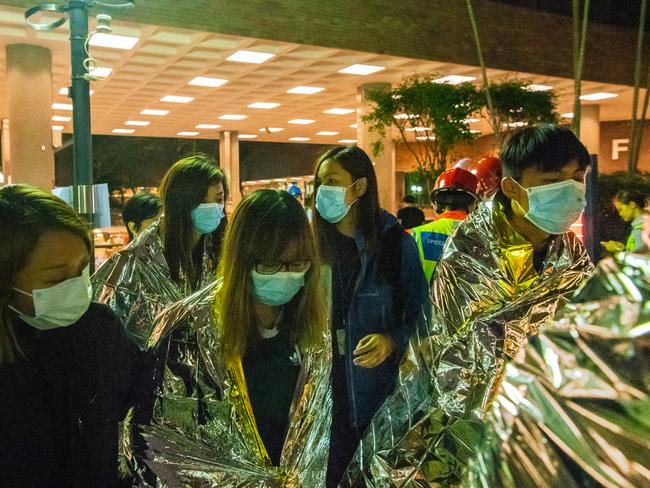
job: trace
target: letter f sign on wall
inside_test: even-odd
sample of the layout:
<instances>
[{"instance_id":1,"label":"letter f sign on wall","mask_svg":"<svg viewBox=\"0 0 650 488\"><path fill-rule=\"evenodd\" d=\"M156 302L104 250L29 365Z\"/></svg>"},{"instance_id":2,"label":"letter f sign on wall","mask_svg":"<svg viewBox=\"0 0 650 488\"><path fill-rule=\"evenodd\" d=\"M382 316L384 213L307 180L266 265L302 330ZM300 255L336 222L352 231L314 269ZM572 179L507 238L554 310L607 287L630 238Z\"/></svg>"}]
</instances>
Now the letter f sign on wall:
<instances>
[{"instance_id":1,"label":"letter f sign on wall","mask_svg":"<svg viewBox=\"0 0 650 488\"><path fill-rule=\"evenodd\" d=\"M628 152L628 147L629 139L625 138L626 139L612 139L612 160L618 160L621 152Z\"/></svg>"}]
</instances>

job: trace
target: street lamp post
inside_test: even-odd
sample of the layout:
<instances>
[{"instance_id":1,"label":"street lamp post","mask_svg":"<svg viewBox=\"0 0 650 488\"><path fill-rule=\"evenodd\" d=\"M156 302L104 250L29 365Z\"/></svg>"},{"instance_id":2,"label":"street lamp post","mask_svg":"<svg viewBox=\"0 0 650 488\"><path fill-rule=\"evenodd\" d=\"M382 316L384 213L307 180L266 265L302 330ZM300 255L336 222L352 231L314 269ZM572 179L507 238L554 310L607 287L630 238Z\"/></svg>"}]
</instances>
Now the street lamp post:
<instances>
[{"instance_id":1,"label":"street lamp post","mask_svg":"<svg viewBox=\"0 0 650 488\"><path fill-rule=\"evenodd\" d=\"M134 6L135 0L100 1L96 0L70 0L64 4L46 3L28 9L25 13L26 23L35 30L44 31L53 30L63 25L69 17L70 23L71 65L71 86L68 93L72 100L73 110L73 188L74 209L92 225L94 211L93 192L93 177L90 96L89 80L93 77L88 71L86 61L89 56L87 51L89 10L97 6L111 9L126 9ZM30 20L32 16L41 12L54 12L61 15L56 21L44 23L37 23Z\"/></svg>"},{"instance_id":2,"label":"street lamp post","mask_svg":"<svg viewBox=\"0 0 650 488\"><path fill-rule=\"evenodd\" d=\"M88 35L88 3L84 0L71 0L68 4L68 13L70 22L71 64L71 87L69 91L73 106L73 191L75 208L79 214L88 216L91 223L94 212L93 197L92 189L93 181L92 147L89 81L86 76L87 70L84 62L86 58L86 49L85 45Z\"/></svg>"}]
</instances>

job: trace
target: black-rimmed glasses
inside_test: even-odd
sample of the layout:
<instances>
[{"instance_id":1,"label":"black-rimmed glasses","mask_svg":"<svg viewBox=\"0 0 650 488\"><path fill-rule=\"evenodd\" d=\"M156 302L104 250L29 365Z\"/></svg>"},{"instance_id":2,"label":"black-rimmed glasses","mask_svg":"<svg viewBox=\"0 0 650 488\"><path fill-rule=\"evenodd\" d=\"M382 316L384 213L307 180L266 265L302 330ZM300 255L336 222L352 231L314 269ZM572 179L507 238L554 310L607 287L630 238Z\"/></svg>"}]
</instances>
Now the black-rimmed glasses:
<instances>
[{"instance_id":1,"label":"black-rimmed glasses","mask_svg":"<svg viewBox=\"0 0 650 488\"><path fill-rule=\"evenodd\" d=\"M261 274L265 274L267 275L274 274L281 271L298 272L303 272L309 270L311 263L309 260L297 260L292 262L272 261L266 261L258 262L255 266L255 271Z\"/></svg>"}]
</instances>

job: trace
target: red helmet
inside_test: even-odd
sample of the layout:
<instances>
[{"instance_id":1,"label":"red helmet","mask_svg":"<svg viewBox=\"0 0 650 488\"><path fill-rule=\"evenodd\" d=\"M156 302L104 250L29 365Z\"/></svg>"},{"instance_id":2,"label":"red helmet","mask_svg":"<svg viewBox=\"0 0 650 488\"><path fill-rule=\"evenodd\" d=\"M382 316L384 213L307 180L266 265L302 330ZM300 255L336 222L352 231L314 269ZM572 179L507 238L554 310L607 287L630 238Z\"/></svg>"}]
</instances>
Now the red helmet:
<instances>
[{"instance_id":1,"label":"red helmet","mask_svg":"<svg viewBox=\"0 0 650 488\"><path fill-rule=\"evenodd\" d=\"M478 181L475 175L469 171L461 168L453 168L443 172L438 178L435 183L434 189L432 193L432 198L439 192L453 190L462 191L476 197L476 193Z\"/></svg>"},{"instance_id":2,"label":"red helmet","mask_svg":"<svg viewBox=\"0 0 650 488\"><path fill-rule=\"evenodd\" d=\"M498 158L491 156L487 156L478 160L471 170L471 172L478 178L477 193L483 199L488 198L495 194L500 187L500 183L502 176L502 170L500 161Z\"/></svg>"}]
</instances>

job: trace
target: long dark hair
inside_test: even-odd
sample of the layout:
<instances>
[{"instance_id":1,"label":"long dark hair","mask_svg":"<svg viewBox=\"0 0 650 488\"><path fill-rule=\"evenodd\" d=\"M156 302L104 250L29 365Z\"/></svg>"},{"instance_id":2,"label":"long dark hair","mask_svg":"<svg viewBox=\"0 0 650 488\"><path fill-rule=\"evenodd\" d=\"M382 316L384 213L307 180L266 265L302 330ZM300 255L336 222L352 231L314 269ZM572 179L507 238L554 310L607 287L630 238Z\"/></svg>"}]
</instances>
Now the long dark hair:
<instances>
[{"instance_id":1,"label":"long dark hair","mask_svg":"<svg viewBox=\"0 0 650 488\"><path fill-rule=\"evenodd\" d=\"M301 257L310 261L311 266L305 277L305 285L291 301L284 306L285 319L292 341L305 349L321 345L326 324L325 307L321 287L319 258L313 235L303 208L297 200L285 191L266 189L255 191L244 198L235 210L227 230L223 245L223 253L217 273L223 280L215 305L223 327L221 348L226 360L231 363L243 357L250 339L258 331L253 305L251 272L259 261L277 259L290 246L295 245Z\"/></svg>"},{"instance_id":2,"label":"long dark hair","mask_svg":"<svg viewBox=\"0 0 650 488\"><path fill-rule=\"evenodd\" d=\"M321 184L318 175L321 165L328 160L336 161L346 171L351 174L353 182L361 178L367 178L367 186L365 194L355 203L358 214L358 228L364 237L365 251L372 252L376 249L380 236L379 221L380 209L378 193L377 180L373 165L367 154L361 149L355 146L338 146L330 149L320 156L316 162L314 195L316 195ZM332 250L330 245L332 233L337 232L335 225L328 222L319 215L314 202L313 207L313 220L316 231L316 235L321 255L326 262L331 264L333 260Z\"/></svg>"},{"instance_id":3,"label":"long dark hair","mask_svg":"<svg viewBox=\"0 0 650 488\"><path fill-rule=\"evenodd\" d=\"M160 194L163 201L164 221L164 252L172 280L178 283L181 279L181 271L187 276L193 285L196 280L201 264L201 253L193 253L193 239L194 233L191 216L191 211L205 200L209 187L222 183L227 196L227 184L224 174L218 167L213 159L205 155L195 155L183 159L175 163L164 176L160 186ZM202 236L197 247L200 250L204 237Z\"/></svg>"},{"instance_id":4,"label":"long dark hair","mask_svg":"<svg viewBox=\"0 0 650 488\"><path fill-rule=\"evenodd\" d=\"M67 231L81 237L90 253L91 247L89 229L69 205L57 197L39 188L26 185L11 185L0 189L0 263L0 364L13 363L20 351L13 329L12 318L9 307L17 274L24 268L35 248L41 235L49 231Z\"/></svg>"}]
</instances>

